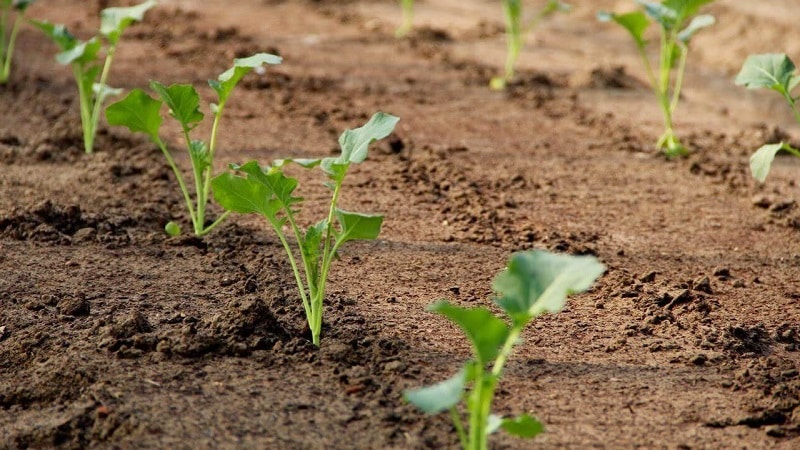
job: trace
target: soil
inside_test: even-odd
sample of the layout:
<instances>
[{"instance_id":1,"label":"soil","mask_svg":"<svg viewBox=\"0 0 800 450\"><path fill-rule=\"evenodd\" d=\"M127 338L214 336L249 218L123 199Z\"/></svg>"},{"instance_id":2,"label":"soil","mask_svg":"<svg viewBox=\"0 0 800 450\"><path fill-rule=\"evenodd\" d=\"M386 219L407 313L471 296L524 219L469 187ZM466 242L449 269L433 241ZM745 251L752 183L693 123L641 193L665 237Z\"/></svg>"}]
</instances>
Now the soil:
<instances>
[{"instance_id":1,"label":"soil","mask_svg":"<svg viewBox=\"0 0 800 450\"><path fill-rule=\"evenodd\" d=\"M797 143L800 132L778 95L738 89L731 80L748 53L783 51L800 58L800 32L794 0L719 1L707 8L719 23L697 37L676 125L692 156L668 162L653 149L661 118L626 32L594 20L597 9L626 10L631 1L577 1L573 13L552 18L528 38L517 79L506 92L490 92L486 83L503 65L502 11L496 1L418 1L415 32L406 40L392 37L400 16L396 1L165 0L123 36L109 83L130 90L151 81L194 83L206 100L213 97L205 82L229 67L232 58L266 50L283 55L285 64L247 77L230 101L221 130L216 170L253 159L327 156L337 149L337 136L380 110L401 116L399 127L348 177L341 207L387 214L380 240L346 245L331 273L321 349L311 345L293 280L279 242L258 217L235 216L206 238L164 236L163 225L173 219L189 228L180 192L160 152L146 139L115 127L101 126L95 155L82 154L77 93L69 70L53 62L54 46L29 26L21 30L12 80L0 93L0 448L325 448L382 449L455 448L458 443L447 417L426 417L402 401L402 390L440 380L455 372L471 351L459 331L424 308L441 297L469 306L491 304L490 282L512 252L534 248L598 256L609 269L590 292L571 298L565 311L536 320L510 361L495 406L500 414L531 412L544 422L548 432L531 442L493 435L492 448L800 448L800 189L795 182L798 161L780 157L765 186L750 178L747 157L761 144L784 138ZM66 24L82 38L98 27L98 1L56 0L34 4L29 15ZM301 191L311 203L302 213L309 223L322 214L325 189L318 178L302 178ZM174 122L164 131L182 169L190 166Z\"/></svg>"}]
</instances>

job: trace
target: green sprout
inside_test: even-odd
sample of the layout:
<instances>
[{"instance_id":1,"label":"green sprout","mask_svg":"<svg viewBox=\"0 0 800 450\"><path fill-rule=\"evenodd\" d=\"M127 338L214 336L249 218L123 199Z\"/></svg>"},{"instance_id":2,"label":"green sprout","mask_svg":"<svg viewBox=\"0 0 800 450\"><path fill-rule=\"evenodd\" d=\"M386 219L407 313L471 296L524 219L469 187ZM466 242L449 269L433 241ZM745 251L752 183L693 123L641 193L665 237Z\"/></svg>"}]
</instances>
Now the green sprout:
<instances>
[{"instance_id":1,"label":"green sprout","mask_svg":"<svg viewBox=\"0 0 800 450\"><path fill-rule=\"evenodd\" d=\"M551 254L543 251L530 251L513 254L505 270L496 276L492 287L499 294L494 301L507 315L511 326L485 308L464 308L452 305L445 301L434 304L428 309L444 316L462 329L473 346L474 356L456 375L447 380L427 387L406 391L405 399L429 415L449 411L463 450L487 450L489 435L501 429L512 435L525 438L531 438L543 432L545 427L528 413L508 419L490 413L496 389L506 363L526 326L535 318L543 314L559 312L564 306L568 295L586 291L606 269L595 257ZM468 420L464 421L458 406L464 400L466 404Z\"/></svg>"},{"instance_id":2,"label":"green sprout","mask_svg":"<svg viewBox=\"0 0 800 450\"><path fill-rule=\"evenodd\" d=\"M661 108L666 129L656 145L659 150L663 150L667 157L685 156L689 153L674 133L673 116L679 102L685 71L690 41L697 31L715 24L715 18L710 15L695 15L700 8L714 0L666 0L659 2L636 1L645 10L621 14L602 12L598 13L598 19L602 21L613 21L627 30L633 38L646 69L647 75ZM657 76L646 52L647 40L644 35L652 20L660 25L660 52ZM677 72L673 81L673 71Z\"/></svg>"},{"instance_id":3,"label":"green sprout","mask_svg":"<svg viewBox=\"0 0 800 450\"><path fill-rule=\"evenodd\" d=\"M495 77L490 80L490 87L494 90L504 90L508 82L513 81L515 66L524 44L525 36L530 32L544 19L558 12L565 12L570 10L571 6L556 0L551 0L528 21L524 21L522 0L504 0L503 5L505 16L507 50L504 75Z\"/></svg>"},{"instance_id":4,"label":"green sprout","mask_svg":"<svg viewBox=\"0 0 800 450\"><path fill-rule=\"evenodd\" d=\"M6 84L10 76L11 65L16 41L20 25L23 19L25 11L35 0L0 0L0 84ZM12 25L12 16L14 17Z\"/></svg>"},{"instance_id":5,"label":"green sprout","mask_svg":"<svg viewBox=\"0 0 800 450\"><path fill-rule=\"evenodd\" d=\"M363 162L367 156L368 148L372 142L387 137L393 130L399 118L378 112L362 127L344 132L339 139L341 156L318 159L287 159L275 161L272 165L262 168L255 160L241 166L233 165L233 169L245 175L241 176L225 173L214 178L212 182L214 196L217 202L229 211L245 214L254 213L263 216L275 231L287 254L299 291L314 345L319 346L322 325L323 303L328 275L333 261L342 245L351 240L375 240L380 232L384 216L345 211L337 207L344 179L351 165ZM330 181L325 185L332 190L327 217L303 231L296 216L304 199L293 195L299 180L285 175L284 170L291 162L310 170L318 165ZM298 249L294 252L286 236L285 227L290 229L294 235ZM298 255L302 265L303 275L297 260Z\"/></svg>"},{"instance_id":6,"label":"green sprout","mask_svg":"<svg viewBox=\"0 0 800 450\"><path fill-rule=\"evenodd\" d=\"M758 55L750 55L746 60L740 72L736 78L735 83L750 89L768 88L777 92L786 99L798 123L800 124L800 109L797 102L800 97L793 97L792 92L800 83L800 75L796 74L796 67L792 60L785 54L760 54ZM784 141L779 143L764 145L753 154L750 160L750 167L753 177L763 183L768 175L773 161L777 153L782 150L800 157L800 151Z\"/></svg>"},{"instance_id":7,"label":"green sprout","mask_svg":"<svg viewBox=\"0 0 800 450\"><path fill-rule=\"evenodd\" d=\"M73 36L64 25L55 25L47 22L31 21L35 25L54 41L61 51L56 57L57 62L64 65L70 65L78 86L81 117L85 153L93 153L96 134L103 103L109 96L121 94L121 90L108 87L107 81L119 40L125 29L135 22L141 21L147 11L156 5L156 0L149 0L136 6L107 8L101 11L101 27L98 35L86 41L82 41ZM103 47L103 38L107 43L104 61L101 65L100 53Z\"/></svg>"},{"instance_id":8,"label":"green sprout","mask_svg":"<svg viewBox=\"0 0 800 450\"><path fill-rule=\"evenodd\" d=\"M395 37L400 38L404 37L413 29L413 18L414 0L400 0L401 7L402 11L402 22L395 32Z\"/></svg>"},{"instance_id":9,"label":"green sprout","mask_svg":"<svg viewBox=\"0 0 800 450\"><path fill-rule=\"evenodd\" d=\"M140 89L133 90L124 99L109 106L106 110L106 116L110 125L126 126L130 131L145 133L161 150L173 171L182 192L196 236L204 236L225 220L229 213L225 213L207 226L205 219L207 206L210 196L212 173L217 144L218 127L226 105L233 89L246 74L266 64L276 65L281 63L281 58L271 54L261 53L245 58L235 59L232 67L220 75L217 80L209 80L209 84L218 95L217 104L211 103L210 108L214 118L209 142L191 139L191 133L204 118L204 114L200 110L200 96L195 88L188 84L174 84L168 87L153 80L150 85L160 99L155 99ZM166 145L159 135L162 119L160 112L164 104L168 105L170 115L180 123L188 152L191 160L196 198L193 202L182 175ZM165 232L172 237L180 234L180 226L170 221L165 228Z\"/></svg>"}]
</instances>

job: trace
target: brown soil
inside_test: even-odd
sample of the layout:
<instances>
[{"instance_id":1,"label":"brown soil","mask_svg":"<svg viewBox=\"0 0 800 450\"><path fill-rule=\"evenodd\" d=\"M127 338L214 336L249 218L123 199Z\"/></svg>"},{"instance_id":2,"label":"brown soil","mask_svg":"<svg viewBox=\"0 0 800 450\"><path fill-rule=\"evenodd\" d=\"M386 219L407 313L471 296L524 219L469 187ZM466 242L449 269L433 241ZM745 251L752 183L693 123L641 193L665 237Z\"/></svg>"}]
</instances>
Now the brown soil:
<instances>
[{"instance_id":1,"label":"brown soil","mask_svg":"<svg viewBox=\"0 0 800 450\"><path fill-rule=\"evenodd\" d=\"M381 109L403 118L398 128L348 179L342 207L387 214L381 240L346 246L331 275L322 348L311 346L296 290L279 243L258 217L236 217L205 239L164 237L162 225L175 218L187 226L180 193L160 153L146 140L118 128L101 127L96 155L82 154L77 95L69 70L53 63L54 46L29 27L21 32L13 79L0 93L0 448L450 448L458 444L446 417L424 417L402 401L401 391L452 375L470 351L457 330L423 308L440 297L466 305L489 304L491 280L512 251L535 248L597 255L609 268L592 292L574 297L562 313L541 318L531 327L509 365L495 408L502 414L532 412L546 424L547 432L532 443L501 436L491 438L495 448L798 448L800 440L800 216L797 160L780 158L765 186L756 185L747 171L748 154L764 142L800 136L778 96L735 88L731 79L748 53L785 51L800 58L800 33L794 0L719 1L710 9L720 22L696 40L677 126L694 153L686 160L666 161L651 149L661 121L626 33L594 20L596 9L630 9L629 1L578 1L574 13L549 20L527 42L518 79L505 93L490 92L485 85L503 62L502 16L497 1L419 1L416 32L406 41L392 38L400 15L395 1L166 0L122 39L110 84L132 90L152 80L193 83L210 99L204 80L216 77L236 57L267 50L283 55L285 64L248 78L235 93L222 126L218 171L232 162L327 155L336 148L336 136ZM97 27L96 2L57 0L35 4L30 16L66 23L82 37ZM321 199L325 191L316 177L301 185L307 199ZM168 125L169 142L179 149L178 128ZM320 204L303 212L310 222L324 210ZM178 150L180 166L188 168L188 158Z\"/></svg>"}]
</instances>

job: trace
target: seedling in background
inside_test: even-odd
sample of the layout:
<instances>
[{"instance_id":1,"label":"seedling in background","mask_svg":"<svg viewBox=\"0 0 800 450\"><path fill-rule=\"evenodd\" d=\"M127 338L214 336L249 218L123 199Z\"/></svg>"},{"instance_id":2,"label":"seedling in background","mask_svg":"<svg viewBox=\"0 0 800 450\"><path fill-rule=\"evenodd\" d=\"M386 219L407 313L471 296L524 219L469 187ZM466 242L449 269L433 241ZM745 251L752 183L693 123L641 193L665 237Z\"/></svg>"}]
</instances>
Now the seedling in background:
<instances>
[{"instance_id":1,"label":"seedling in background","mask_svg":"<svg viewBox=\"0 0 800 450\"><path fill-rule=\"evenodd\" d=\"M203 119L204 115L200 110L200 97L194 86L187 84L174 84L168 87L153 80L150 85L159 98L155 99L140 89L133 90L124 99L109 106L106 110L106 116L110 125L125 126L133 132L145 133L161 150L173 171L181 189L192 223L195 236L204 236L225 220L230 212L226 212L207 226L205 219L210 192L214 158L216 150L218 129L225 107L233 89L243 77L253 70L267 64L281 64L281 58L272 54L260 53L247 58L235 59L232 67L220 75L217 80L209 80L210 85L218 95L218 102L209 106L214 118L209 142L191 139L191 133ZM195 200L193 201L180 170L177 166L168 148L159 135L162 119L160 112L164 103L168 106L170 115L180 123L192 166L192 171L195 187ZM171 237L180 234L180 228L175 222L169 222L164 229Z\"/></svg>"},{"instance_id":2,"label":"seedling in background","mask_svg":"<svg viewBox=\"0 0 800 450\"><path fill-rule=\"evenodd\" d=\"M16 39L25 11L36 0L0 0L0 84L6 84L9 78Z\"/></svg>"},{"instance_id":3,"label":"seedling in background","mask_svg":"<svg viewBox=\"0 0 800 450\"><path fill-rule=\"evenodd\" d=\"M523 47L526 35L530 32L544 19L558 12L565 12L570 10L570 6L557 0L551 0L528 21L524 20L522 0L504 0L503 5L505 15L507 47L507 51L504 75L492 78L490 82L490 87L495 90L503 90L507 83L513 80L516 62Z\"/></svg>"},{"instance_id":4,"label":"seedling in background","mask_svg":"<svg viewBox=\"0 0 800 450\"><path fill-rule=\"evenodd\" d=\"M602 12L598 13L598 18L602 21L613 21L627 30L633 38L644 64L650 84L653 88L663 115L666 130L657 142L656 147L664 152L667 157L685 156L689 152L680 142L674 132L673 117L679 102L685 71L690 41L697 31L715 24L715 18L710 15L695 15L701 7L714 0L667 0L660 2L636 1L645 10L621 14ZM644 35L652 20L660 26L660 54L656 74L646 51L648 42Z\"/></svg>"},{"instance_id":5,"label":"seedling in background","mask_svg":"<svg viewBox=\"0 0 800 450\"><path fill-rule=\"evenodd\" d=\"M786 99L798 123L800 124L800 109L797 102L800 97L793 97L791 92L800 84L800 75L796 74L796 67L792 60L785 54L761 54L749 56L736 78L735 83L751 89L767 88L776 91ZM753 177L763 183L768 175L773 161L777 153L784 150L800 158L800 151L789 144L784 142L773 144L767 144L758 149L750 160L750 166Z\"/></svg>"},{"instance_id":6,"label":"seedling in background","mask_svg":"<svg viewBox=\"0 0 800 450\"><path fill-rule=\"evenodd\" d=\"M107 81L118 43L125 29L135 22L141 21L147 11L156 5L155 0L150 0L136 6L107 8L101 11L101 27L98 35L86 41L82 41L73 36L63 25L55 25L47 22L31 21L57 44L61 51L56 57L57 62L64 65L70 65L78 86L81 117L85 153L93 153L97 129L103 103L110 95L119 95L122 90L109 87ZM107 43L104 61L100 57L104 39Z\"/></svg>"},{"instance_id":7,"label":"seedling in background","mask_svg":"<svg viewBox=\"0 0 800 450\"><path fill-rule=\"evenodd\" d=\"M414 0L400 0L400 3L402 11L402 23L395 32L395 37L400 38L404 37L413 29L413 18Z\"/></svg>"},{"instance_id":8,"label":"seedling in background","mask_svg":"<svg viewBox=\"0 0 800 450\"><path fill-rule=\"evenodd\" d=\"M301 297L314 345L320 346L323 306L326 284L331 265L340 247L346 242L353 240L373 240L379 235L383 219L382 215L364 214L346 211L337 207L343 182L351 164L363 162L367 156L368 148L372 142L387 137L393 130L399 118L383 113L377 113L361 128L345 131L339 139L342 152L340 156L321 159L290 159L274 161L273 165L262 168L255 160L232 168L246 176L240 176L229 173L222 174L214 178L212 184L215 200L227 210L245 214L254 213L262 215L275 231L287 254ZM303 231L296 217L304 199L293 195L299 181L284 174L285 167L292 162L309 169L319 166L330 181L326 184L332 191L327 217ZM294 252L286 236L285 226L294 234L298 248Z\"/></svg>"},{"instance_id":9,"label":"seedling in background","mask_svg":"<svg viewBox=\"0 0 800 450\"><path fill-rule=\"evenodd\" d=\"M456 375L445 381L426 387L405 392L405 399L426 413L433 414L449 411L463 450L486 450L489 435L500 429L518 437L531 438L543 432L545 428L539 421L527 414L507 419L490 413L497 385L503 374L504 367L524 328L535 318L545 313L555 313L562 309L569 294L586 291L604 271L604 267L595 257L561 255L540 251L529 251L513 254L505 270L496 276L492 287L498 294L494 301L508 316L510 324L492 314L487 308L463 308L444 301L432 305L429 309L444 316L462 329L473 345L474 357ZM463 400L466 405L468 420L462 421L462 411L457 407Z\"/></svg>"}]
</instances>

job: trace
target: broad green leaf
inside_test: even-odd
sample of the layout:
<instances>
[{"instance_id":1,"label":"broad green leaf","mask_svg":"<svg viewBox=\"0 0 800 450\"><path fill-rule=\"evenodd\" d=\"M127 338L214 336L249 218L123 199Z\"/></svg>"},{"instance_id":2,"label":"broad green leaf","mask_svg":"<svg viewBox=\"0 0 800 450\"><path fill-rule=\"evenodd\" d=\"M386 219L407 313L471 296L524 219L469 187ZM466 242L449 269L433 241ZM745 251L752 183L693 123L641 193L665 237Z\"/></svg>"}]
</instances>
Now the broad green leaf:
<instances>
[{"instance_id":1,"label":"broad green leaf","mask_svg":"<svg viewBox=\"0 0 800 450\"><path fill-rule=\"evenodd\" d=\"M256 161L252 161L242 166L231 166L236 170L247 174L249 179L265 186L286 209L290 208L294 204L302 202L303 199L292 195L298 184L297 179L288 177L281 171L272 167L265 173Z\"/></svg>"},{"instance_id":2,"label":"broad green leaf","mask_svg":"<svg viewBox=\"0 0 800 450\"><path fill-rule=\"evenodd\" d=\"M427 414L436 414L450 409L458 404L461 400L463 396L466 382L466 374L463 369L454 376L446 380L430 386L405 391L404 398L409 402Z\"/></svg>"},{"instance_id":3,"label":"broad green leaf","mask_svg":"<svg viewBox=\"0 0 800 450\"><path fill-rule=\"evenodd\" d=\"M694 17L688 26L678 34L678 39L685 43L689 42L694 34L700 30L712 26L717 22L713 15L700 15L695 17Z\"/></svg>"},{"instance_id":4,"label":"broad green leaf","mask_svg":"<svg viewBox=\"0 0 800 450\"><path fill-rule=\"evenodd\" d=\"M138 5L129 7L114 7L105 9L101 11L101 22L100 33L107 37L112 46L116 45L125 29L134 22L142 21L146 12L157 4L155 0L149 0Z\"/></svg>"},{"instance_id":5,"label":"broad green leaf","mask_svg":"<svg viewBox=\"0 0 800 450\"><path fill-rule=\"evenodd\" d=\"M282 58L268 53L259 53L246 58L239 58L234 60L234 65L219 76L217 80L209 80L209 85L217 92L219 99L218 105L212 108L216 114L219 107L224 106L234 88L244 76L254 69L266 64L276 65L282 63Z\"/></svg>"},{"instance_id":6,"label":"broad green leaf","mask_svg":"<svg viewBox=\"0 0 800 450\"><path fill-rule=\"evenodd\" d=\"M171 114L174 118L180 122L185 133L189 133L193 129L203 120L204 116L200 109L200 99L199 95L193 86L188 84L174 84L168 87L156 81L151 81L151 87L168 106Z\"/></svg>"},{"instance_id":7,"label":"broad green leaf","mask_svg":"<svg viewBox=\"0 0 800 450\"><path fill-rule=\"evenodd\" d=\"M714 1L715 0L666 0L661 3L666 7L676 12L678 16L678 23L682 22L686 19L696 14L702 6L703 6Z\"/></svg>"},{"instance_id":8,"label":"broad green leaf","mask_svg":"<svg viewBox=\"0 0 800 450\"><path fill-rule=\"evenodd\" d=\"M644 34L650 23L646 16L643 12L639 11L622 14L617 14L600 11L597 16L600 21L612 21L618 24L627 30L631 35L639 47L644 47L646 44Z\"/></svg>"},{"instance_id":9,"label":"broad green leaf","mask_svg":"<svg viewBox=\"0 0 800 450\"><path fill-rule=\"evenodd\" d=\"M154 141L158 142L159 138L158 133L163 120L159 112L163 102L152 98L146 93L140 89L134 89L122 100L111 105L106 108L106 116L109 124L128 127L132 132L141 132L147 134Z\"/></svg>"},{"instance_id":10,"label":"broad green leaf","mask_svg":"<svg viewBox=\"0 0 800 450\"><path fill-rule=\"evenodd\" d=\"M272 201L273 196L271 191L264 185L253 180L228 173L223 173L213 178L211 183L213 195L217 203L227 210L243 214L258 213L271 220L276 220L276 215L281 206L276 202Z\"/></svg>"},{"instance_id":11,"label":"broad green leaf","mask_svg":"<svg viewBox=\"0 0 800 450\"><path fill-rule=\"evenodd\" d=\"M96 61L102 44L97 38L93 38L88 41L82 42L77 42L69 49L57 54L56 59L57 62L64 65L74 64L83 65Z\"/></svg>"},{"instance_id":12,"label":"broad green leaf","mask_svg":"<svg viewBox=\"0 0 800 450\"><path fill-rule=\"evenodd\" d=\"M299 244L302 253L303 259L309 271L308 282L312 285L308 287L312 291L316 291L316 282L318 278L319 255L323 236L327 227L327 218L312 226L308 227L302 240Z\"/></svg>"},{"instance_id":13,"label":"broad green leaf","mask_svg":"<svg viewBox=\"0 0 800 450\"><path fill-rule=\"evenodd\" d=\"M785 143L781 142L776 144L768 144L761 147L750 157L750 167L752 176L759 181L763 183L766 179L771 168L771 165L776 155L780 150L784 149Z\"/></svg>"},{"instance_id":14,"label":"broad green leaf","mask_svg":"<svg viewBox=\"0 0 800 450\"><path fill-rule=\"evenodd\" d=\"M500 426L508 433L514 436L524 438L532 438L544 432L544 425L536 419L529 415L524 414L514 418L503 418Z\"/></svg>"},{"instance_id":15,"label":"broad green leaf","mask_svg":"<svg viewBox=\"0 0 800 450\"><path fill-rule=\"evenodd\" d=\"M794 74L796 67L790 58L785 54L757 54L759 55L749 55L735 80L736 85L742 85L749 89L768 88L781 92L789 92L791 86L794 81Z\"/></svg>"},{"instance_id":16,"label":"broad green leaf","mask_svg":"<svg viewBox=\"0 0 800 450\"><path fill-rule=\"evenodd\" d=\"M336 208L335 213L337 220L341 227L341 231L337 236L337 246L345 242L352 240L372 240L377 238L380 232L383 219L383 215L365 214L350 212Z\"/></svg>"},{"instance_id":17,"label":"broad green leaf","mask_svg":"<svg viewBox=\"0 0 800 450\"><path fill-rule=\"evenodd\" d=\"M29 6L35 2L35 0L14 0L13 2L13 6L17 11L24 12Z\"/></svg>"},{"instance_id":18,"label":"broad green leaf","mask_svg":"<svg viewBox=\"0 0 800 450\"><path fill-rule=\"evenodd\" d=\"M505 270L498 274L493 283L493 289L501 295L495 301L518 323L522 322L546 312L556 312L562 309L569 294L586 291L604 271L604 267L594 256L578 256L555 254L539 250L516 253L511 257Z\"/></svg>"},{"instance_id":19,"label":"broad green leaf","mask_svg":"<svg viewBox=\"0 0 800 450\"><path fill-rule=\"evenodd\" d=\"M339 141L342 152L341 156L337 159L337 163L341 164L350 163L361 163L366 159L369 145L373 142L384 138L391 134L400 118L388 114L379 112L373 115L371 119L363 126L352 130L347 130L340 136Z\"/></svg>"},{"instance_id":20,"label":"broad green leaf","mask_svg":"<svg viewBox=\"0 0 800 450\"><path fill-rule=\"evenodd\" d=\"M486 308L463 308L452 305L445 301L441 301L429 307L428 309L443 315L459 326L465 333L473 344L478 362L481 366L494 360L509 334L508 328L504 322L493 315Z\"/></svg>"},{"instance_id":21,"label":"broad green leaf","mask_svg":"<svg viewBox=\"0 0 800 450\"><path fill-rule=\"evenodd\" d=\"M29 22L39 29L53 41L54 41L61 51L67 50L75 46L79 41L68 31L64 25L58 25L43 21L30 20Z\"/></svg>"},{"instance_id":22,"label":"broad green leaf","mask_svg":"<svg viewBox=\"0 0 800 450\"><path fill-rule=\"evenodd\" d=\"M637 3L641 5L644 9L646 14L661 25L664 29L669 30L679 24L681 20L679 13L679 11L662 3L641 1L642 0L637 0Z\"/></svg>"},{"instance_id":23,"label":"broad green leaf","mask_svg":"<svg viewBox=\"0 0 800 450\"><path fill-rule=\"evenodd\" d=\"M209 153L207 144L201 140L192 140L189 144L189 152L193 167L197 169L199 172L203 172L212 165L212 159L210 153Z\"/></svg>"}]
</instances>

